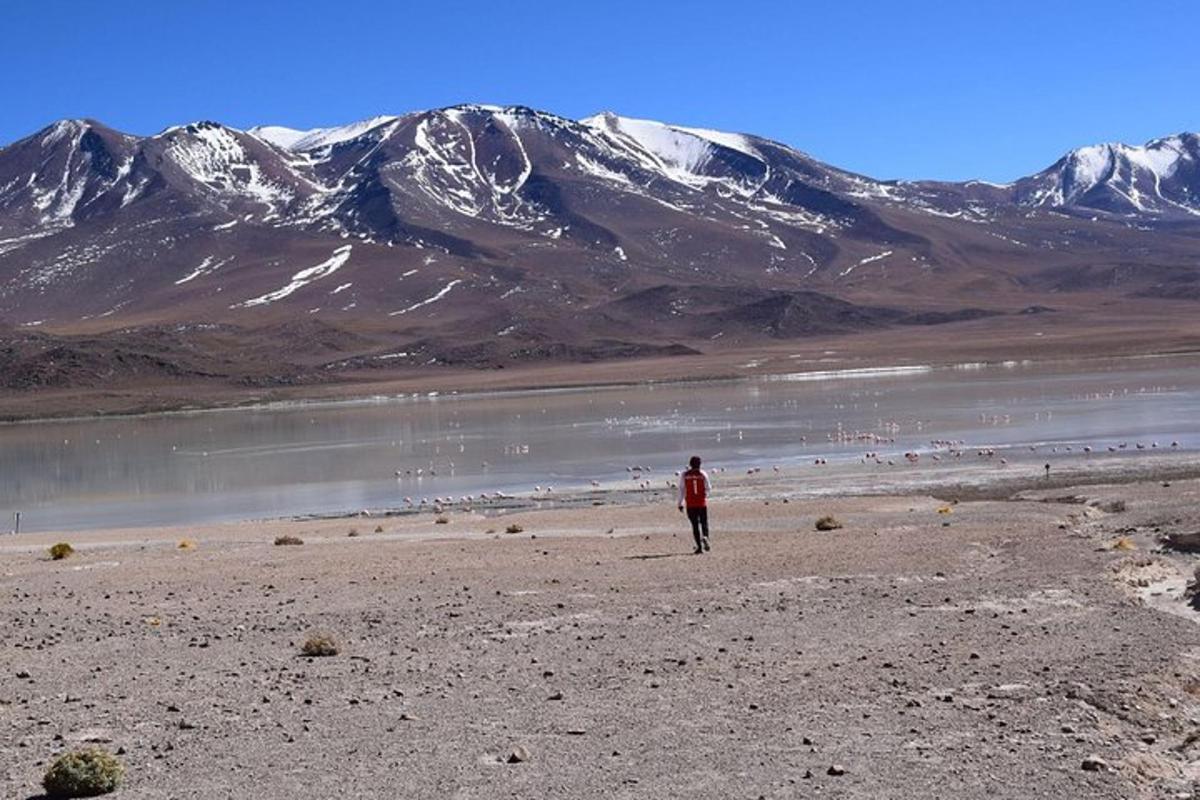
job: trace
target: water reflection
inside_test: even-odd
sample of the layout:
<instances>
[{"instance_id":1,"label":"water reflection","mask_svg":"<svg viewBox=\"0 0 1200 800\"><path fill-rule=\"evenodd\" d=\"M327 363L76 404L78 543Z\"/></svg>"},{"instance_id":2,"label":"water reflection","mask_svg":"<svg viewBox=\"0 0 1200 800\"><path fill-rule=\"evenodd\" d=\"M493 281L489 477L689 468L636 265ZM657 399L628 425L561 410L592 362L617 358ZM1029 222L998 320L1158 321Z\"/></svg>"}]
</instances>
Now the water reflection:
<instances>
[{"instance_id":1,"label":"water reflection","mask_svg":"<svg viewBox=\"0 0 1200 800\"><path fill-rule=\"evenodd\" d=\"M501 492L528 495L535 485L567 488L629 478L629 466L647 467L644 479L665 486L688 453L701 452L710 464L737 468L827 461L831 467L859 464L868 452L895 459L907 452L934 453L933 441L1000 449L1010 460L1083 457L1083 447L1129 453L1195 446L1200 428L1200 359L1177 357L1099 362L875 370L767 380L456 397L420 396L384 402L4 426L0 433L0 528L12 511L23 511L23 530L167 524L399 506L404 500ZM822 472L804 480L817 490Z\"/></svg>"}]
</instances>

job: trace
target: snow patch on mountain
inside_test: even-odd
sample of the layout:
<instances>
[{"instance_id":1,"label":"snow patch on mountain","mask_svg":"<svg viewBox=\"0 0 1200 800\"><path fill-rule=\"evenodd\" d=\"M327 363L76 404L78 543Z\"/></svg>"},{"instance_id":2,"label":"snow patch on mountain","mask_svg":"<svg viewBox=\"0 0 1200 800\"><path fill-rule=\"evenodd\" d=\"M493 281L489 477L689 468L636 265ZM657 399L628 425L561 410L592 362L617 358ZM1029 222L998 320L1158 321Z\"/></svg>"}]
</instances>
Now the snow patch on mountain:
<instances>
[{"instance_id":1,"label":"snow patch on mountain","mask_svg":"<svg viewBox=\"0 0 1200 800\"><path fill-rule=\"evenodd\" d=\"M700 128L676 126L650 120L621 117L609 111L581 120L582 124L601 134L604 140L621 155L632 159L643 168L662 175L672 181L697 191L713 187L721 194L747 198L756 194L771 178L770 163L746 136ZM761 164L762 175L740 180L714 162L721 149L739 153Z\"/></svg>"},{"instance_id":2,"label":"snow patch on mountain","mask_svg":"<svg viewBox=\"0 0 1200 800\"><path fill-rule=\"evenodd\" d=\"M268 179L258 161L250 156L234 130L212 123L198 123L184 128L172 128L160 135L167 143L165 154L191 178L216 194L248 197L274 211L294 198L294 191Z\"/></svg>"},{"instance_id":3,"label":"snow patch on mountain","mask_svg":"<svg viewBox=\"0 0 1200 800\"><path fill-rule=\"evenodd\" d=\"M332 275L348 261L351 255L352 245L345 245L336 249L329 259L315 266L300 271L294 274L288 284L277 290L249 300L230 306L230 308L246 308L269 304L289 296L302 288L315 281Z\"/></svg>"},{"instance_id":4,"label":"snow patch on mountain","mask_svg":"<svg viewBox=\"0 0 1200 800\"><path fill-rule=\"evenodd\" d=\"M1022 199L1024 205L1062 207L1080 204L1090 207L1095 206L1094 192L1106 193L1117 208L1129 213L1161 214L1167 211L1181 211L1200 216L1200 202L1188 189L1174 190L1168 185L1184 165L1196 160L1197 136L1184 134L1154 140L1142 146L1108 143L1083 147L1072 151L1049 169L1022 182L1031 187Z\"/></svg>"},{"instance_id":5,"label":"snow patch on mountain","mask_svg":"<svg viewBox=\"0 0 1200 800\"><path fill-rule=\"evenodd\" d=\"M464 282L460 279L456 279L451 281L444 287L436 293L428 298L411 305L403 309L395 311L389 313L389 316L394 316L403 315L422 307L429 305L442 299L452 291L454 287Z\"/></svg>"},{"instance_id":6,"label":"snow patch on mountain","mask_svg":"<svg viewBox=\"0 0 1200 800\"><path fill-rule=\"evenodd\" d=\"M381 115L358 121L348 125L300 130L279 126L260 126L249 129L249 133L284 150L300 152L321 149L352 140L380 126L400 119L393 115Z\"/></svg>"},{"instance_id":7,"label":"snow patch on mountain","mask_svg":"<svg viewBox=\"0 0 1200 800\"><path fill-rule=\"evenodd\" d=\"M203 276L214 272L224 265L233 261L235 257L231 256L219 260L215 257L210 255L205 257L201 264L186 276L174 282L175 285L182 285Z\"/></svg>"}]
</instances>

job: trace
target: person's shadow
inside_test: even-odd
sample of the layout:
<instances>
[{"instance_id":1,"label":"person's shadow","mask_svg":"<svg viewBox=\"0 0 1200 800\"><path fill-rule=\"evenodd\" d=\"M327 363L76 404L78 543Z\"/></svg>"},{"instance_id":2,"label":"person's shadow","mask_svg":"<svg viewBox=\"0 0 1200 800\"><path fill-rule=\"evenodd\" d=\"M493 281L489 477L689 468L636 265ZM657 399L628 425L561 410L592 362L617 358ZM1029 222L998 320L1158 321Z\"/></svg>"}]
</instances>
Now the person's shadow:
<instances>
[{"instance_id":1,"label":"person's shadow","mask_svg":"<svg viewBox=\"0 0 1200 800\"><path fill-rule=\"evenodd\" d=\"M625 560L651 560L678 557L688 555L688 553L672 552L674 553L668 553L646 554L625 556Z\"/></svg>"}]
</instances>

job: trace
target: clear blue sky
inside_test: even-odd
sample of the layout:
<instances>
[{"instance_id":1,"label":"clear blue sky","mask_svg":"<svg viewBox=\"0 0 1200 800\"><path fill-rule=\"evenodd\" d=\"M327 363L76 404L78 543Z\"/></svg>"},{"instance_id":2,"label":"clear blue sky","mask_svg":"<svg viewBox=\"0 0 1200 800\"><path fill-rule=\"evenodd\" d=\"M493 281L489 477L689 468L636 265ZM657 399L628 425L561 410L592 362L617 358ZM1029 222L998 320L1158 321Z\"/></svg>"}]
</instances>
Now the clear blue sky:
<instances>
[{"instance_id":1,"label":"clear blue sky","mask_svg":"<svg viewBox=\"0 0 1200 800\"><path fill-rule=\"evenodd\" d=\"M0 144L16 140L59 118L88 116L130 133L148 134L179 123L210 118L238 127L276 123L301 128L345 123L362 117L470 102L529 105L573 118L604 110L684 124L751 132L778 139L831 163L881 178L1009 179L1043 168L1071 147L1113 139L1135 143L1200 126L1200 2L1167 0L1151 3L1110 0L900 0L807 2L603 0L478 0L270 2L215 0L2 0L3 78L0 82Z\"/></svg>"}]
</instances>

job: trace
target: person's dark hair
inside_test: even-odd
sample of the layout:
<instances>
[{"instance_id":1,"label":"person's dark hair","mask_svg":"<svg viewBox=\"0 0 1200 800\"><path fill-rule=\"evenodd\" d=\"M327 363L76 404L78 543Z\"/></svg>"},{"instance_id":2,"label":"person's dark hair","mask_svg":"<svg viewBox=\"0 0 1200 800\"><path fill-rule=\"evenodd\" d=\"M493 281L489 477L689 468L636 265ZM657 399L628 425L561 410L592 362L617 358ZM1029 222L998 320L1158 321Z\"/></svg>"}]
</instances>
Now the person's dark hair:
<instances>
[{"instance_id":1,"label":"person's dark hair","mask_svg":"<svg viewBox=\"0 0 1200 800\"><path fill-rule=\"evenodd\" d=\"M689 466L694 469L699 468L702 462L700 456L692 456L689 460Z\"/></svg>"}]
</instances>

